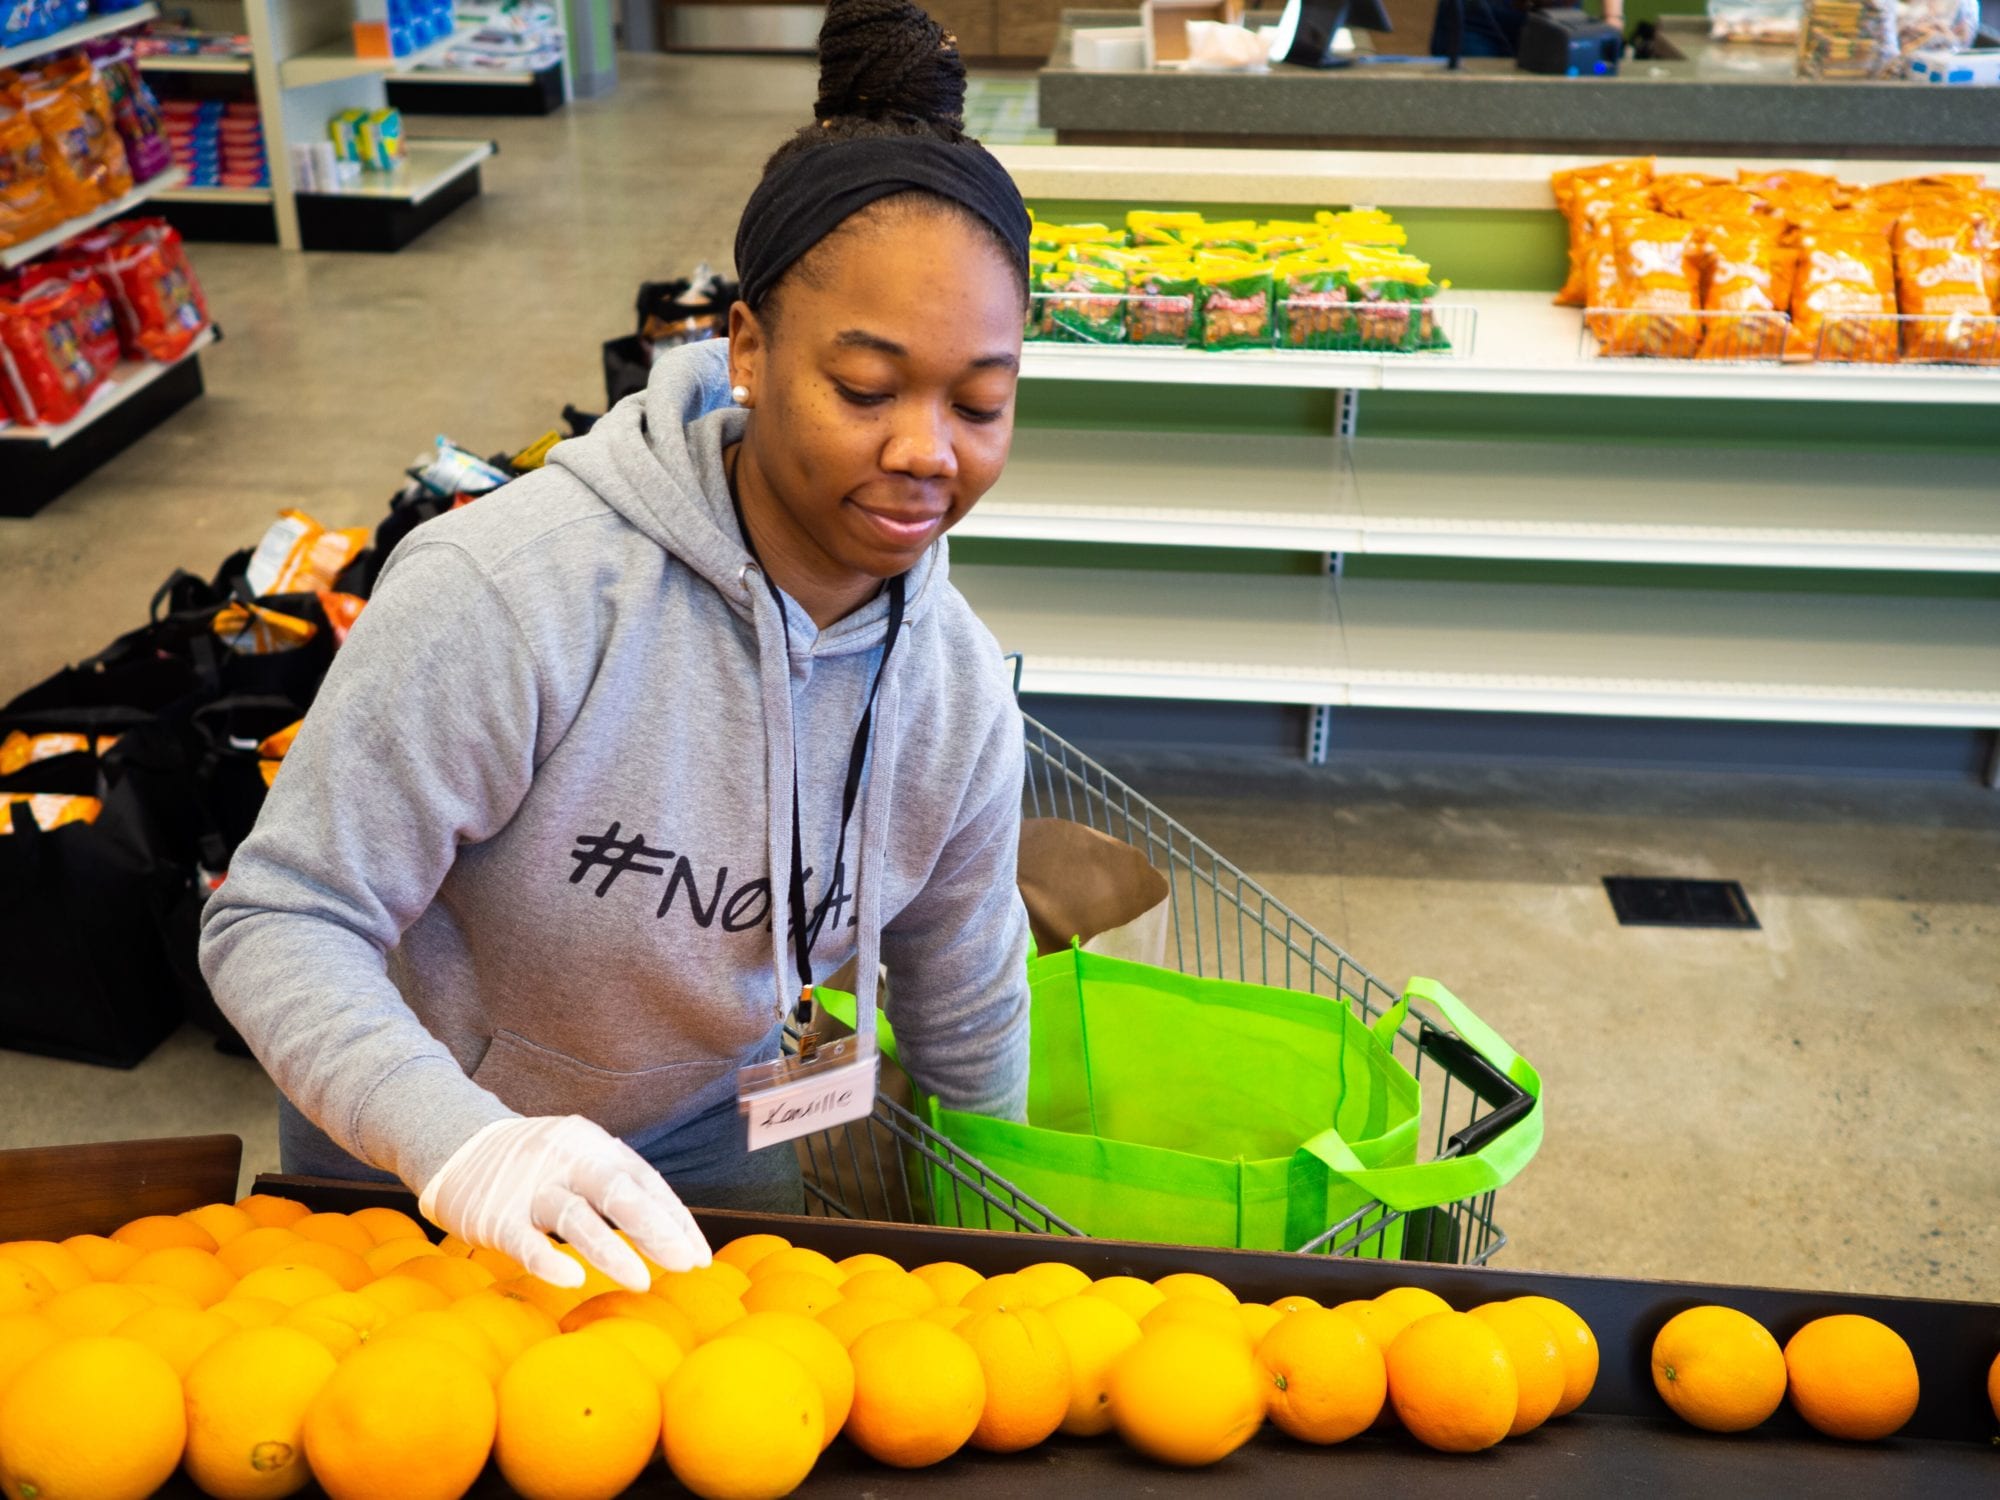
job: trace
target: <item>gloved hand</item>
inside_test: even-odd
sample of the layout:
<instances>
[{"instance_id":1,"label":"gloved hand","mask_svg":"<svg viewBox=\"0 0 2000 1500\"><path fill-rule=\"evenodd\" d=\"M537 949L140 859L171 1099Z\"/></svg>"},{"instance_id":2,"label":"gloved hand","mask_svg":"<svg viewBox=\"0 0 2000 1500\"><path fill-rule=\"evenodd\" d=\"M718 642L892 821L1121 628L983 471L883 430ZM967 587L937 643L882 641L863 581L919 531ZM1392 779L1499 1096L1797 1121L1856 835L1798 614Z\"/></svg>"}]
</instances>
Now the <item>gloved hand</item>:
<instances>
[{"instance_id":1,"label":"gloved hand","mask_svg":"<svg viewBox=\"0 0 2000 1500\"><path fill-rule=\"evenodd\" d=\"M423 1188L418 1205L425 1218L474 1245L507 1253L532 1274L554 1285L573 1288L584 1283L584 1269L549 1243L543 1231L558 1235L590 1263L632 1291L647 1291L651 1278L639 1256L607 1226L622 1228L645 1255L664 1270L680 1271L710 1264L711 1250L684 1206L657 1171L633 1149L587 1118L575 1115L502 1119L485 1126L460 1146Z\"/></svg>"}]
</instances>

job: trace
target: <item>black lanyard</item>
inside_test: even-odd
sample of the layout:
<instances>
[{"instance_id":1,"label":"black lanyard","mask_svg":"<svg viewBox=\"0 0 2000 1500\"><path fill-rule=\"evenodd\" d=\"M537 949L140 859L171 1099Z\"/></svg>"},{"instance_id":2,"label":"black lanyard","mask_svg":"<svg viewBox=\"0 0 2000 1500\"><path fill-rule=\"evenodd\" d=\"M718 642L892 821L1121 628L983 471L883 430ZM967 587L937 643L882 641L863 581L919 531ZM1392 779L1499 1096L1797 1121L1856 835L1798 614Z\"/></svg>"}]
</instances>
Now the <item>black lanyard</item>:
<instances>
[{"instance_id":1,"label":"black lanyard","mask_svg":"<svg viewBox=\"0 0 2000 1500\"><path fill-rule=\"evenodd\" d=\"M888 619L881 657L851 747L843 790L834 866L820 907L808 920L803 861L797 739L795 733L792 748L792 846L788 903L801 990L795 1016L801 1035L800 1054L810 1058L816 1042L811 1030L814 983L811 948L833 892L844 889L844 851L846 834L856 803L871 744L874 708L905 616L906 575L896 575L887 581ZM784 596L762 564L744 519L733 466L725 463L725 474L742 541L759 568L778 613L781 626L789 632Z\"/></svg>"}]
</instances>

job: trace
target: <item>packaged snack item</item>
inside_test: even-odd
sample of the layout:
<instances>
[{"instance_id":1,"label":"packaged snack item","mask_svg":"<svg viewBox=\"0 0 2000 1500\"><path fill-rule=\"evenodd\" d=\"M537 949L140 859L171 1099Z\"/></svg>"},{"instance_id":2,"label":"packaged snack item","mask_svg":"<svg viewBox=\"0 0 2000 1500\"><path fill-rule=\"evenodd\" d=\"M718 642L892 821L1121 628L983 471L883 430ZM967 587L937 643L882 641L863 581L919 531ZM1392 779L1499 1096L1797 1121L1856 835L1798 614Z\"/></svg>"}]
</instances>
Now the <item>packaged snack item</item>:
<instances>
[{"instance_id":1,"label":"packaged snack item","mask_svg":"<svg viewBox=\"0 0 2000 1500\"><path fill-rule=\"evenodd\" d=\"M1626 195L1647 187L1654 174L1653 158L1633 158L1607 162L1588 167L1552 173L1552 189L1558 209L1564 214L1570 226L1570 252L1569 275L1554 301L1560 306L1585 306L1584 258L1593 233L1584 220L1585 207L1591 200Z\"/></svg>"},{"instance_id":2,"label":"packaged snack item","mask_svg":"<svg viewBox=\"0 0 2000 1500\"><path fill-rule=\"evenodd\" d=\"M34 823L44 832L50 832L72 823L93 823L101 812L101 802L94 797L53 794L0 793L0 837L14 833L14 809L16 805L25 806Z\"/></svg>"},{"instance_id":3,"label":"packaged snack item","mask_svg":"<svg viewBox=\"0 0 2000 1500\"><path fill-rule=\"evenodd\" d=\"M258 596L330 590L353 559L368 545L369 533L365 527L330 531L301 510L286 509L268 529L247 564L245 578L253 594Z\"/></svg>"},{"instance_id":4,"label":"packaged snack item","mask_svg":"<svg viewBox=\"0 0 2000 1500\"><path fill-rule=\"evenodd\" d=\"M1778 208L1788 216L1823 213L1832 210L1840 199L1840 184L1837 179L1823 174L1797 169L1783 169L1760 173L1744 168L1738 175L1738 184Z\"/></svg>"},{"instance_id":5,"label":"packaged snack item","mask_svg":"<svg viewBox=\"0 0 2000 1500\"><path fill-rule=\"evenodd\" d=\"M100 264L111 286L126 343L150 359L164 362L179 358L207 324L208 316L201 289L183 250L179 234L162 219L128 221Z\"/></svg>"},{"instance_id":6,"label":"packaged snack item","mask_svg":"<svg viewBox=\"0 0 2000 1500\"><path fill-rule=\"evenodd\" d=\"M272 760L282 760L288 752L303 724L302 718L271 734L257 746L259 755Z\"/></svg>"},{"instance_id":7,"label":"packaged snack item","mask_svg":"<svg viewBox=\"0 0 2000 1500\"><path fill-rule=\"evenodd\" d=\"M345 643L349 632L365 606L366 600L353 594L327 589L319 589L317 596L335 639L336 647Z\"/></svg>"},{"instance_id":8,"label":"packaged snack item","mask_svg":"<svg viewBox=\"0 0 2000 1500\"><path fill-rule=\"evenodd\" d=\"M1899 306L1906 319L1902 327L1902 355L1906 360L1980 364L2000 362L2000 322L1995 321L1993 300L1987 292L1983 259L1975 248L1975 222L1966 214L1943 206L1913 210L1899 224L1893 241Z\"/></svg>"},{"instance_id":9,"label":"packaged snack item","mask_svg":"<svg viewBox=\"0 0 2000 1500\"><path fill-rule=\"evenodd\" d=\"M1236 220L1205 224L1195 235L1193 245L1199 251L1213 251L1232 252L1248 256L1257 255L1256 224L1251 220Z\"/></svg>"},{"instance_id":10,"label":"packaged snack item","mask_svg":"<svg viewBox=\"0 0 2000 1500\"><path fill-rule=\"evenodd\" d=\"M1898 336L1891 246L1887 236L1849 233L1834 229L1807 229L1795 235L1799 258L1792 308L1798 348L1808 357L1837 361L1892 362L1897 358Z\"/></svg>"},{"instance_id":11,"label":"packaged snack item","mask_svg":"<svg viewBox=\"0 0 2000 1500\"><path fill-rule=\"evenodd\" d=\"M119 133L111 97L97 66L89 57L79 52L60 56L44 66L43 77L71 94L82 113L91 157L101 178L101 189L106 202L131 192L134 179L122 137Z\"/></svg>"},{"instance_id":12,"label":"packaged snack item","mask_svg":"<svg viewBox=\"0 0 2000 1500\"><path fill-rule=\"evenodd\" d=\"M1054 338L1098 344L1124 342L1126 331L1123 301L1127 283L1123 274L1111 268L1075 262L1060 262L1046 282Z\"/></svg>"},{"instance_id":13,"label":"packaged snack item","mask_svg":"<svg viewBox=\"0 0 2000 1500\"><path fill-rule=\"evenodd\" d=\"M57 199L47 168L45 146L40 131L24 109L12 108L0 97L0 248L22 243L54 229L66 215Z\"/></svg>"},{"instance_id":14,"label":"packaged snack item","mask_svg":"<svg viewBox=\"0 0 2000 1500\"><path fill-rule=\"evenodd\" d=\"M11 776L29 765L68 754L91 752L92 742L88 735L69 733L44 733L32 735L16 729L0 741L0 776Z\"/></svg>"},{"instance_id":15,"label":"packaged snack item","mask_svg":"<svg viewBox=\"0 0 2000 1500\"><path fill-rule=\"evenodd\" d=\"M1127 341L1137 344L1186 346L1193 335L1201 288L1190 261L1176 260L1143 265L1132 271L1128 285L1132 299L1125 304Z\"/></svg>"},{"instance_id":16,"label":"packaged snack item","mask_svg":"<svg viewBox=\"0 0 2000 1500\"><path fill-rule=\"evenodd\" d=\"M1901 0L1897 15L1898 26L1899 72L1907 71L1909 61L1918 53L1932 50L1954 52L1975 46L1980 26L1980 0Z\"/></svg>"},{"instance_id":17,"label":"packaged snack item","mask_svg":"<svg viewBox=\"0 0 2000 1500\"><path fill-rule=\"evenodd\" d=\"M1716 188L1730 185L1728 179L1710 174L1688 172L1656 176L1650 184L1655 203L1661 212L1682 217L1690 217L1683 205L1690 199Z\"/></svg>"},{"instance_id":18,"label":"packaged snack item","mask_svg":"<svg viewBox=\"0 0 2000 1500\"><path fill-rule=\"evenodd\" d=\"M212 631L230 650L243 655L267 655L300 648L316 638L318 627L315 623L253 603L229 605L218 611L212 622Z\"/></svg>"},{"instance_id":19,"label":"packaged snack item","mask_svg":"<svg viewBox=\"0 0 2000 1500\"><path fill-rule=\"evenodd\" d=\"M1197 280L1202 289L1198 347L1211 351L1238 348L1270 348L1273 341L1272 313L1273 277L1270 266L1229 256L1204 253L1194 261Z\"/></svg>"},{"instance_id":20,"label":"packaged snack item","mask_svg":"<svg viewBox=\"0 0 2000 1500\"><path fill-rule=\"evenodd\" d=\"M122 43L98 59L99 72L110 103L113 122L123 143L134 180L144 183L172 166L172 155L160 104L134 62L130 45Z\"/></svg>"},{"instance_id":21,"label":"packaged snack item","mask_svg":"<svg viewBox=\"0 0 2000 1500\"><path fill-rule=\"evenodd\" d=\"M1355 320L1350 305L1350 290L1347 277L1333 265L1313 257L1299 257L1280 262L1274 270L1277 300L1275 320L1279 348L1309 350L1337 350L1355 347Z\"/></svg>"},{"instance_id":22,"label":"packaged snack item","mask_svg":"<svg viewBox=\"0 0 2000 1500\"><path fill-rule=\"evenodd\" d=\"M1777 360L1784 355L1788 299L1779 295L1777 261L1779 247L1776 235L1767 225L1737 222L1712 224L1701 233L1703 309L1717 315L1704 319L1698 357L1735 360Z\"/></svg>"},{"instance_id":23,"label":"packaged snack item","mask_svg":"<svg viewBox=\"0 0 2000 1500\"><path fill-rule=\"evenodd\" d=\"M1387 211L1375 208L1355 208L1336 213L1324 210L1316 213L1315 220L1327 240L1366 245L1401 247L1407 244L1407 233Z\"/></svg>"},{"instance_id":24,"label":"packaged snack item","mask_svg":"<svg viewBox=\"0 0 2000 1500\"><path fill-rule=\"evenodd\" d=\"M357 131L357 150L364 169L379 171L392 171L403 158L401 113L392 107L367 112L359 123Z\"/></svg>"},{"instance_id":25,"label":"packaged snack item","mask_svg":"<svg viewBox=\"0 0 2000 1500\"><path fill-rule=\"evenodd\" d=\"M441 498L483 495L507 483L512 476L439 435L435 440L433 457L408 471L411 477L420 487Z\"/></svg>"},{"instance_id":26,"label":"packaged snack item","mask_svg":"<svg viewBox=\"0 0 2000 1500\"><path fill-rule=\"evenodd\" d=\"M1607 320L1610 334L1604 341L1606 354L1672 358L1691 358L1700 348L1702 333L1696 275L1697 225L1658 214L1624 216L1613 221L1611 231L1619 285L1616 304L1620 312Z\"/></svg>"},{"instance_id":27,"label":"packaged snack item","mask_svg":"<svg viewBox=\"0 0 2000 1500\"><path fill-rule=\"evenodd\" d=\"M1204 221L1201 213L1188 211L1163 212L1159 211L1133 210L1127 214L1126 225L1133 246L1162 245L1191 246L1195 235L1201 231Z\"/></svg>"},{"instance_id":28,"label":"packaged snack item","mask_svg":"<svg viewBox=\"0 0 2000 1500\"><path fill-rule=\"evenodd\" d=\"M1898 0L1806 0L1800 36L1799 75L1809 79L1865 79L1895 74L1901 66L1898 36Z\"/></svg>"},{"instance_id":29,"label":"packaged snack item","mask_svg":"<svg viewBox=\"0 0 2000 1500\"><path fill-rule=\"evenodd\" d=\"M0 390L13 417L24 424L58 425L74 418L108 378L109 368L100 368L85 351L89 340L84 293L74 284L51 279L14 301L0 300Z\"/></svg>"},{"instance_id":30,"label":"packaged snack item","mask_svg":"<svg viewBox=\"0 0 2000 1500\"><path fill-rule=\"evenodd\" d=\"M1340 247L1337 261L1348 280L1355 312L1355 332L1359 348L1367 350L1410 352L1448 348L1448 342L1428 305L1436 290L1428 264L1399 250L1359 245Z\"/></svg>"}]
</instances>

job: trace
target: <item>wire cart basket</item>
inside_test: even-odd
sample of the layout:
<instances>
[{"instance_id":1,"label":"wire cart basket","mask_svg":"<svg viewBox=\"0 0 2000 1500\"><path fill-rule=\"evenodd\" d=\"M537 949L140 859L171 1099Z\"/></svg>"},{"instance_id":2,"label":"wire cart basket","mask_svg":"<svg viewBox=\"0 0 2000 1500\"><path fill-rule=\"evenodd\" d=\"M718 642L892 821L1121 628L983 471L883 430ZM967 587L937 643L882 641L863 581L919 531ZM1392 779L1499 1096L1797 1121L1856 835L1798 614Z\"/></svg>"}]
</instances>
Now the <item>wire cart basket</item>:
<instances>
[{"instance_id":1,"label":"wire cart basket","mask_svg":"<svg viewBox=\"0 0 2000 1500\"><path fill-rule=\"evenodd\" d=\"M1363 1020L1371 1022L1397 1003L1399 995L1200 839L1080 750L1027 716L1023 817L1062 817L1126 842L1142 852L1170 884L1166 963L1189 975L1287 988L1350 1003ZM989 1230L1082 1236L1055 1208L1037 1202L937 1131L894 1097L899 1081L887 1065L872 1117L797 1141L810 1214L889 1222L948 1223ZM1396 1033L1392 1052L1423 1085L1422 1138L1431 1141L1434 1160L1466 1153L1514 1123L1534 1102L1453 1035L1411 1013ZM1296 1253L1381 1258L1398 1239L1387 1232L1400 1223L1400 1259L1483 1265L1507 1242L1494 1217L1494 1192L1441 1206L1402 1214L1377 1202L1326 1228Z\"/></svg>"}]
</instances>

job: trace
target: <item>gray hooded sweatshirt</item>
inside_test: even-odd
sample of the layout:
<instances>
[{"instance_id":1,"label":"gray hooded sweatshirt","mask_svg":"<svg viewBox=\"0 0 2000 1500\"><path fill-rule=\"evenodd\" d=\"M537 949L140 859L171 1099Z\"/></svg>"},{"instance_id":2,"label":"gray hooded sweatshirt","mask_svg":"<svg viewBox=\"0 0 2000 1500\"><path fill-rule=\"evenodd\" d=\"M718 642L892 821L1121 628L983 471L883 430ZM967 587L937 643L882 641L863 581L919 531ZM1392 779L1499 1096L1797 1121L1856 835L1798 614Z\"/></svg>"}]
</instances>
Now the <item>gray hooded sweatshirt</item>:
<instances>
[{"instance_id":1,"label":"gray hooded sweatshirt","mask_svg":"<svg viewBox=\"0 0 2000 1500\"><path fill-rule=\"evenodd\" d=\"M583 1113L626 1138L650 1137L729 1101L738 1067L778 1056L781 1014L798 992L787 922L795 746L808 908L826 907L812 953L818 979L855 957L865 999L885 962L901 1058L919 1086L955 1108L1020 1119L1026 1106L1028 925L1014 882L1024 755L1021 721L998 645L950 583L942 539L907 577L907 619L882 686L864 789L847 836L847 889L828 892L847 760L887 628L882 596L823 632L790 600L781 615L736 526L721 457L746 420L727 395L726 346L707 342L662 357L646 391L619 404L588 436L558 445L545 468L421 528L399 547L322 687L255 827L205 911L200 964L220 1004L287 1097L344 1149L420 1188L471 1133L510 1114Z\"/></svg>"}]
</instances>

